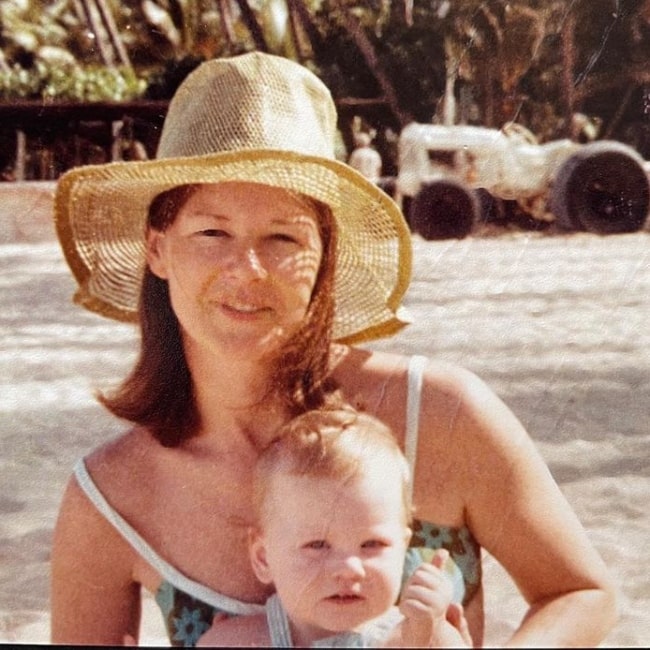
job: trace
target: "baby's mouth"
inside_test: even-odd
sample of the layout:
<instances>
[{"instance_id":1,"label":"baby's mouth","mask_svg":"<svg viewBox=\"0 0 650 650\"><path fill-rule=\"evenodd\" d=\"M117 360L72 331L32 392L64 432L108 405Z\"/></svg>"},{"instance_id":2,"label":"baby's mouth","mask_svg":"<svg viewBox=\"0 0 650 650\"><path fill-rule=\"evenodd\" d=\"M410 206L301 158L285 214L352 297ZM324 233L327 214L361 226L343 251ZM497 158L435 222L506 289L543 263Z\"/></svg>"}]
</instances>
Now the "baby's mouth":
<instances>
[{"instance_id":1,"label":"baby's mouth","mask_svg":"<svg viewBox=\"0 0 650 650\"><path fill-rule=\"evenodd\" d=\"M340 594L335 594L327 598L327 600L334 603L343 604L349 604L359 602L365 599L361 595L352 593L342 593Z\"/></svg>"}]
</instances>

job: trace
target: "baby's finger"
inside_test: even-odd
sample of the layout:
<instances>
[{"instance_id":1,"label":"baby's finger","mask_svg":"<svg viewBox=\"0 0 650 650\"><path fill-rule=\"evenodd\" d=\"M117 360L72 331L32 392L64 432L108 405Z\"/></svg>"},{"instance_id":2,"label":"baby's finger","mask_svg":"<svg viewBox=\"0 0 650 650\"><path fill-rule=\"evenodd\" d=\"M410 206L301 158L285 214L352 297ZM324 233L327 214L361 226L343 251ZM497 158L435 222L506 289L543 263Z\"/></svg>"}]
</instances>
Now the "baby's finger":
<instances>
[{"instance_id":1,"label":"baby's finger","mask_svg":"<svg viewBox=\"0 0 650 650\"><path fill-rule=\"evenodd\" d=\"M414 597L409 598L401 601L399 605L399 610L406 618L426 616L428 618L441 615L439 610L434 612L432 607L421 599ZM442 608L443 614L446 610L446 608Z\"/></svg>"},{"instance_id":2,"label":"baby's finger","mask_svg":"<svg viewBox=\"0 0 650 650\"><path fill-rule=\"evenodd\" d=\"M473 642L467 621L464 615L464 610L462 605L457 603L453 603L449 605L446 614L446 619L453 627L457 629L464 642L469 646L473 646Z\"/></svg>"},{"instance_id":3,"label":"baby's finger","mask_svg":"<svg viewBox=\"0 0 650 650\"><path fill-rule=\"evenodd\" d=\"M458 565L447 550L441 549L435 553L429 562L419 566L427 566L443 575L450 581L452 588L452 592L454 601L459 602L464 598L466 591L463 574Z\"/></svg>"},{"instance_id":4,"label":"baby's finger","mask_svg":"<svg viewBox=\"0 0 650 650\"><path fill-rule=\"evenodd\" d=\"M429 564L421 564L412 575L407 583L406 587L413 585L419 585L426 586L433 589L445 589L449 588L453 589L451 578L446 572Z\"/></svg>"},{"instance_id":5,"label":"baby's finger","mask_svg":"<svg viewBox=\"0 0 650 650\"><path fill-rule=\"evenodd\" d=\"M443 589L434 589L424 586L411 586L405 593L400 603L400 610L403 604L406 608L414 607L418 610L423 608L437 616L444 616L450 603L450 592Z\"/></svg>"},{"instance_id":6,"label":"baby's finger","mask_svg":"<svg viewBox=\"0 0 650 650\"><path fill-rule=\"evenodd\" d=\"M223 612L218 612L213 616L212 623L213 625L221 621L225 620L229 618L228 614L227 614Z\"/></svg>"},{"instance_id":7,"label":"baby's finger","mask_svg":"<svg viewBox=\"0 0 650 650\"><path fill-rule=\"evenodd\" d=\"M433 555L430 563L439 569L442 569L450 556L448 549L437 549Z\"/></svg>"}]
</instances>

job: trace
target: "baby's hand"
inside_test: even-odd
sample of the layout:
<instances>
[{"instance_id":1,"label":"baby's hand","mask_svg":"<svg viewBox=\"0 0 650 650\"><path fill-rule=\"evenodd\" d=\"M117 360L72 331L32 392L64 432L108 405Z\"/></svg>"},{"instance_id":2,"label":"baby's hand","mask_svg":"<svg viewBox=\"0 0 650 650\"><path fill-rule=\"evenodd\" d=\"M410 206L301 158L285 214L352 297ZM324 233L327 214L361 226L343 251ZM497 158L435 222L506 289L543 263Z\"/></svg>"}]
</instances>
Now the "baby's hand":
<instances>
[{"instance_id":1,"label":"baby's hand","mask_svg":"<svg viewBox=\"0 0 650 650\"><path fill-rule=\"evenodd\" d=\"M406 647L472 647L472 641L461 605L452 603L453 585L450 576L443 568L449 557L448 551L441 549L435 553L430 563L423 564L418 567L405 586L400 603L400 610L404 617L400 626L398 646Z\"/></svg>"},{"instance_id":2,"label":"baby's hand","mask_svg":"<svg viewBox=\"0 0 650 650\"><path fill-rule=\"evenodd\" d=\"M215 645L222 645L219 642L219 636L221 629L218 627L220 622L228 620L228 615L222 612L218 612L213 616L212 625L198 640L195 647L212 647Z\"/></svg>"},{"instance_id":3,"label":"baby's hand","mask_svg":"<svg viewBox=\"0 0 650 650\"><path fill-rule=\"evenodd\" d=\"M403 623L403 641L406 646L430 647L437 626L446 621L446 613L451 601L453 593L453 586L449 577L442 569L449 556L448 550L439 550L434 554L431 563L425 563L419 566L408 581L403 591L399 608L405 619Z\"/></svg>"}]
</instances>

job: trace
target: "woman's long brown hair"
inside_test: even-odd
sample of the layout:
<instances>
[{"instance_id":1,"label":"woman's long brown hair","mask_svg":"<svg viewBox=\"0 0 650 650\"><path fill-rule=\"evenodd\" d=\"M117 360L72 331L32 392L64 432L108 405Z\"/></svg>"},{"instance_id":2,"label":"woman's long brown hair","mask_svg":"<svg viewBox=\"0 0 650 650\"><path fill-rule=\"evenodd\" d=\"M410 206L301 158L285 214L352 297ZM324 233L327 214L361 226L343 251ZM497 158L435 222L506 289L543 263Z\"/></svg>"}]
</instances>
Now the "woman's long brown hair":
<instances>
[{"instance_id":1,"label":"woman's long brown hair","mask_svg":"<svg viewBox=\"0 0 650 650\"><path fill-rule=\"evenodd\" d=\"M97 396L99 400L113 415L147 428L163 446L174 447L198 433L200 421L194 397L193 382L185 357L179 323L171 305L167 282L154 275L147 266L144 273L140 295L139 318L141 335L140 354L132 371L114 392ZM334 284L336 253L336 228L333 216L328 206L307 197L300 197L316 211L322 246L322 257L306 318L298 333L281 348L274 365L268 396L281 399L293 415L321 406L335 388L329 380L329 357L334 309ZM173 223L179 211L199 186L195 185L181 185L155 196L149 209L147 228L164 232Z\"/></svg>"}]
</instances>

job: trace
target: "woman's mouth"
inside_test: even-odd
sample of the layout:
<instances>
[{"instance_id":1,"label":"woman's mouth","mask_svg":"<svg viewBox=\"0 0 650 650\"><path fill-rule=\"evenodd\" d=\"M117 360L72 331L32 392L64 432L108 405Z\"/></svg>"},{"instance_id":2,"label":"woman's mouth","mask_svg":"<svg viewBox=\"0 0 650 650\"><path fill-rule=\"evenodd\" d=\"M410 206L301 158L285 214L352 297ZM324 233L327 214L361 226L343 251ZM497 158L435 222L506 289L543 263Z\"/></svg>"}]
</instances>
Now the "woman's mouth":
<instances>
[{"instance_id":1,"label":"woman's mouth","mask_svg":"<svg viewBox=\"0 0 650 650\"><path fill-rule=\"evenodd\" d=\"M223 311L234 316L246 317L259 315L268 311L270 309L264 306L250 303L229 302L227 303L219 303Z\"/></svg>"}]
</instances>

